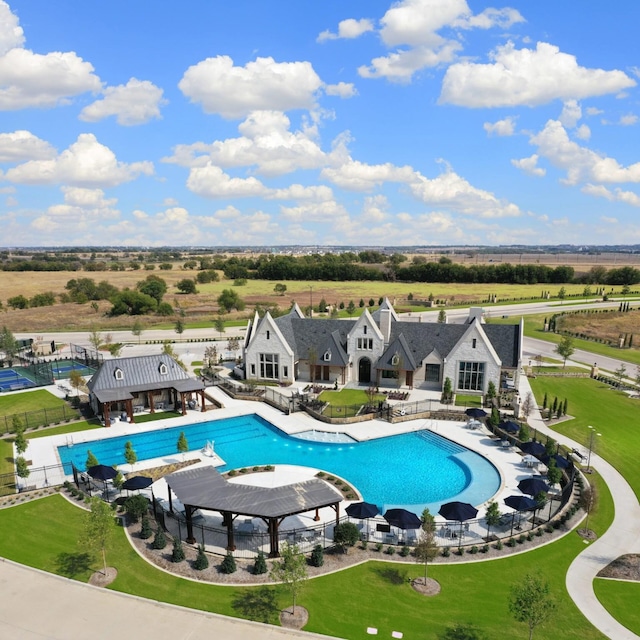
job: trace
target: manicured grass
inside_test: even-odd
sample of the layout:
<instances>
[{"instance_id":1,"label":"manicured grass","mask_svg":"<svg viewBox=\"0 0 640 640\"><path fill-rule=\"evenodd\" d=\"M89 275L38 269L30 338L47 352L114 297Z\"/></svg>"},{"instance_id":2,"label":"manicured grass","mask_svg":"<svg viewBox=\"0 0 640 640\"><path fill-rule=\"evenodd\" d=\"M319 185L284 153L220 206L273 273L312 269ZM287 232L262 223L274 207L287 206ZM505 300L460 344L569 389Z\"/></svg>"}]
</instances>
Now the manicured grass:
<instances>
[{"instance_id":1,"label":"manicured grass","mask_svg":"<svg viewBox=\"0 0 640 640\"><path fill-rule=\"evenodd\" d=\"M39 410L44 409L53 409L58 408L66 404L65 401L57 397L44 389L6 395L0 394L0 417L13 414Z\"/></svg>"},{"instance_id":2,"label":"manicured grass","mask_svg":"<svg viewBox=\"0 0 640 640\"><path fill-rule=\"evenodd\" d=\"M637 429L640 400L613 389L608 385L589 379L579 378L538 377L530 380L538 404L542 405L545 391L550 404L557 395L558 401L568 398L568 413L575 418L555 425L553 429L583 444L583 448L587 450L590 439L590 431L587 426L593 426L601 436L595 436L594 449L620 472L630 484L637 496L640 496L640 470L637 464L637 455L640 450L640 430Z\"/></svg>"},{"instance_id":3,"label":"manicured grass","mask_svg":"<svg viewBox=\"0 0 640 640\"><path fill-rule=\"evenodd\" d=\"M475 395L468 395L456 394L455 403L456 406L473 407L482 408L482 397Z\"/></svg>"},{"instance_id":4,"label":"manicured grass","mask_svg":"<svg viewBox=\"0 0 640 640\"><path fill-rule=\"evenodd\" d=\"M369 399L365 391L356 389L343 389L339 391L324 391L319 395L319 399L324 402L328 402L332 405L341 407L345 406L369 404ZM384 394L376 394L373 401L376 403L385 399Z\"/></svg>"},{"instance_id":5,"label":"manicured grass","mask_svg":"<svg viewBox=\"0 0 640 640\"><path fill-rule=\"evenodd\" d=\"M527 637L525 626L514 623L507 612L507 600L510 586L527 572L536 571L549 581L559 604L555 619L537 633L541 636L562 625L562 638L594 640L604 638L584 618L566 594L564 576L570 562L584 547L582 540L574 533L529 553L493 561L460 565L432 565L428 573L442 584L442 593L436 597L426 598L414 592L404 578L421 576L424 569L414 563L400 564L373 562L309 581L299 601L310 611L310 622L305 629L348 638L366 638L366 626L376 626L383 637L390 637L392 629L403 631L406 637L435 639L447 627L456 622L473 622L491 638L514 640ZM101 567L98 557L87 565L77 544L83 513L60 496L53 496L0 511L0 529L9 533L0 537L0 555L22 563L86 581L90 571ZM118 532L107 555L107 563L118 568L118 577L110 588L144 597L238 617L241 612L232 604L250 592L248 588L226 587L200 584L169 575L156 569L140 558L127 542L123 532ZM591 526L601 534L608 526L612 513L609 494L603 490L598 508L591 516ZM280 592L278 606L288 606L289 599L286 593Z\"/></svg>"},{"instance_id":6,"label":"manicured grass","mask_svg":"<svg viewBox=\"0 0 640 640\"><path fill-rule=\"evenodd\" d=\"M608 611L622 624L636 634L640 636L640 608L637 606L640 601L640 583L634 582L624 582L602 579L596 579L594 582L594 590L598 599L605 608Z\"/></svg>"}]
</instances>

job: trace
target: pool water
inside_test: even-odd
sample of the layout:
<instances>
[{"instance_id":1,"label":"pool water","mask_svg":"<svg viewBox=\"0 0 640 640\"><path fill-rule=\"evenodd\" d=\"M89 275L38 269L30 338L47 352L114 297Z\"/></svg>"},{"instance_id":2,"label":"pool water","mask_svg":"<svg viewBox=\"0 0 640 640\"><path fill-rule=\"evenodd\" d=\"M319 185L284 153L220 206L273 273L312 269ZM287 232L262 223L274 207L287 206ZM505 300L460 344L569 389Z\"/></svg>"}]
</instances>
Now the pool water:
<instances>
[{"instance_id":1,"label":"pool water","mask_svg":"<svg viewBox=\"0 0 640 640\"><path fill-rule=\"evenodd\" d=\"M290 464L317 468L345 479L360 491L364 500L376 504L383 509L401 506L419 512L426 506L433 510L443 502L464 497L466 501L478 504L490 498L499 488L500 478L495 468L483 457L429 431L423 431L381 438L365 442L335 443L305 441L285 434L257 414L115 437L57 448L63 464L73 462L78 469L84 469L89 449L103 465L127 465L124 457L125 443L130 440L139 460L177 455L177 443L180 432L184 432L191 451L203 449L208 441L213 441L215 451L226 463L220 470L270 464Z\"/></svg>"}]
</instances>

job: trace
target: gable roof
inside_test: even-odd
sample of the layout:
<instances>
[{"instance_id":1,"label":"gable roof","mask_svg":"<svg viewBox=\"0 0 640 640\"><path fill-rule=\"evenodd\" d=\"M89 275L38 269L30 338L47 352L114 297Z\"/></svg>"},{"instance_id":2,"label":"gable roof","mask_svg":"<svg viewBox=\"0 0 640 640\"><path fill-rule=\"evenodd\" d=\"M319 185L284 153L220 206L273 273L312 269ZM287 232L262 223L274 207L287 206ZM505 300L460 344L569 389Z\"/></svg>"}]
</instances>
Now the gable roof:
<instances>
[{"instance_id":1,"label":"gable roof","mask_svg":"<svg viewBox=\"0 0 640 640\"><path fill-rule=\"evenodd\" d=\"M201 381L191 376L181 368L173 358L166 354L109 359L104 361L98 370L87 383L89 390L97 397L100 402L127 399L135 392L174 388L179 391L194 391L203 389L205 385ZM163 364L166 369L166 373L161 373Z\"/></svg>"},{"instance_id":2,"label":"gable roof","mask_svg":"<svg viewBox=\"0 0 640 640\"><path fill-rule=\"evenodd\" d=\"M399 334L397 338L391 343L379 359L376 365L376 369L387 370L395 370L399 368L404 371L412 371L417 369L416 362L413 356L413 353L408 344L403 334ZM399 358L398 364L393 364L393 359L396 354Z\"/></svg>"}]
</instances>

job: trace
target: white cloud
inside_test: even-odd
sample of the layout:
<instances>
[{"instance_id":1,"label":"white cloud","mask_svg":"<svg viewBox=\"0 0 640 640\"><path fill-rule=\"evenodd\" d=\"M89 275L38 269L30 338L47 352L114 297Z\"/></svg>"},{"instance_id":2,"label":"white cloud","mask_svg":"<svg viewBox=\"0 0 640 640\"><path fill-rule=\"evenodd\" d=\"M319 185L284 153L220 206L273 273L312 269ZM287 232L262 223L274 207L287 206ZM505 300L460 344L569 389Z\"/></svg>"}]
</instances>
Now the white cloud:
<instances>
[{"instance_id":1,"label":"white cloud","mask_svg":"<svg viewBox=\"0 0 640 640\"><path fill-rule=\"evenodd\" d=\"M214 58L208 58L188 68L178 85L183 94L193 102L201 104L205 113L217 113L226 118L241 118L256 110L273 110L284 111L292 109L309 109L314 106L316 93L322 87L322 82L309 62L292 62L278 63L272 58L258 58L242 67L234 66L232 58L225 56L218 56Z\"/></svg>"},{"instance_id":2,"label":"white cloud","mask_svg":"<svg viewBox=\"0 0 640 640\"><path fill-rule=\"evenodd\" d=\"M259 173L271 176L286 174L299 169L310 169L322 167L327 161L327 156L314 139L318 135L315 127L308 127L301 131L290 132L290 119L283 113L275 111L255 111L237 127L243 136L210 143L199 142L188 145L177 145L174 149L174 154L163 161L190 167L204 166L209 162L224 168L256 166Z\"/></svg>"},{"instance_id":3,"label":"white cloud","mask_svg":"<svg viewBox=\"0 0 640 640\"><path fill-rule=\"evenodd\" d=\"M388 200L384 195L379 194L377 195L365 198L361 220L365 223L370 222L374 224L379 224L389 217L388 210Z\"/></svg>"},{"instance_id":4,"label":"white cloud","mask_svg":"<svg viewBox=\"0 0 640 640\"><path fill-rule=\"evenodd\" d=\"M582 112L580 104L575 100L569 100L564 102L563 109L559 119L563 126L570 128L574 128L582 116Z\"/></svg>"},{"instance_id":5,"label":"white cloud","mask_svg":"<svg viewBox=\"0 0 640 640\"><path fill-rule=\"evenodd\" d=\"M21 162L27 160L40 160L53 158L56 154L55 148L47 142L39 138L30 132L25 130L20 130L9 133L4 133L0 134L0 162Z\"/></svg>"},{"instance_id":6,"label":"white cloud","mask_svg":"<svg viewBox=\"0 0 640 640\"><path fill-rule=\"evenodd\" d=\"M630 191L625 191L619 188L612 190L608 189L602 185L595 185L590 183L582 187L581 191L586 194L591 196L604 198L609 201L617 201L637 207L640 207L640 195Z\"/></svg>"},{"instance_id":7,"label":"white cloud","mask_svg":"<svg viewBox=\"0 0 640 640\"><path fill-rule=\"evenodd\" d=\"M166 104L166 100L161 99L164 91L149 81L141 81L135 78L131 78L126 85L108 87L103 91L104 97L85 107L81 112L79 118L84 121L95 122L111 116L116 116L117 122L122 125L128 126L146 123L153 118L160 118L160 106Z\"/></svg>"},{"instance_id":8,"label":"white cloud","mask_svg":"<svg viewBox=\"0 0 640 640\"><path fill-rule=\"evenodd\" d=\"M191 169L187 182L187 187L193 192L203 197L212 198L247 197L266 196L270 190L254 177L245 178L234 178L223 172L221 168L210 163L203 167L195 167Z\"/></svg>"},{"instance_id":9,"label":"white cloud","mask_svg":"<svg viewBox=\"0 0 640 640\"><path fill-rule=\"evenodd\" d=\"M363 18L359 20L353 19L347 19L339 22L338 27L338 32L333 34L330 30L323 31L318 37L316 41L320 43L328 40L345 39L353 39L358 37L365 33L373 31L374 27L371 20Z\"/></svg>"},{"instance_id":10,"label":"white cloud","mask_svg":"<svg viewBox=\"0 0 640 640\"><path fill-rule=\"evenodd\" d=\"M440 207L446 207L461 214L481 218L492 218L515 217L522 215L519 208L513 204L497 198L490 192L474 187L466 180L449 168L444 172L432 180L420 175L416 181L410 185L411 192L420 200L427 204Z\"/></svg>"},{"instance_id":11,"label":"white cloud","mask_svg":"<svg viewBox=\"0 0 640 640\"><path fill-rule=\"evenodd\" d=\"M540 177L544 176L546 173L545 169L537 166L539 157L537 154L533 154L532 156L520 159L512 159L511 161L512 165L520 169L524 172L530 175Z\"/></svg>"},{"instance_id":12,"label":"white cloud","mask_svg":"<svg viewBox=\"0 0 640 640\"><path fill-rule=\"evenodd\" d=\"M538 147L538 153L546 158L555 166L566 171L565 183L573 185L583 182L608 183L640 182L640 162L626 167L621 166L615 159L603 156L570 140L560 121L550 120L546 124L543 130L531 137L531 143Z\"/></svg>"},{"instance_id":13,"label":"white cloud","mask_svg":"<svg viewBox=\"0 0 640 640\"><path fill-rule=\"evenodd\" d=\"M604 113L601 109L594 107L588 107L586 110L587 115L590 116L595 116Z\"/></svg>"},{"instance_id":14,"label":"white cloud","mask_svg":"<svg viewBox=\"0 0 640 640\"><path fill-rule=\"evenodd\" d=\"M390 163L372 165L351 160L341 165L322 169L321 177L342 188L355 191L368 191L386 182L410 182L415 179L415 172L410 166L398 167Z\"/></svg>"},{"instance_id":15,"label":"white cloud","mask_svg":"<svg viewBox=\"0 0 640 640\"><path fill-rule=\"evenodd\" d=\"M333 200L323 202L303 204L295 207L281 207L281 213L284 218L290 221L305 222L317 222L333 224L336 217L346 215L346 211L342 205Z\"/></svg>"},{"instance_id":16,"label":"white cloud","mask_svg":"<svg viewBox=\"0 0 640 640\"><path fill-rule=\"evenodd\" d=\"M591 136L591 130L588 125L584 124L576 129L575 134L578 139L584 140L588 140Z\"/></svg>"},{"instance_id":17,"label":"white cloud","mask_svg":"<svg viewBox=\"0 0 640 640\"><path fill-rule=\"evenodd\" d=\"M327 202L333 200L333 191L328 187L322 185L318 186L305 186L298 184L294 184L284 189L275 189L267 196L269 199L290 200L304 200L318 202Z\"/></svg>"},{"instance_id":18,"label":"white cloud","mask_svg":"<svg viewBox=\"0 0 640 640\"><path fill-rule=\"evenodd\" d=\"M523 20L519 13L512 9L497 10L489 9L474 16L465 0L402 0L393 5L382 17L380 35L383 42L388 48L403 46L408 48L394 51L386 56L373 59L369 66L363 65L357 70L361 76L367 78L378 78L383 77L396 82L409 82L413 74L421 69L451 62L462 47L458 39L445 38L438 32L447 28L467 29L500 27L504 28Z\"/></svg>"},{"instance_id":19,"label":"white cloud","mask_svg":"<svg viewBox=\"0 0 640 640\"><path fill-rule=\"evenodd\" d=\"M559 48L548 43L538 42L536 49L516 49L514 43L510 42L497 48L492 54L493 64L481 64L465 61L453 64L447 69L443 82L440 102L470 107L491 107L525 105L534 106L547 103L556 99L571 100L614 93L636 85L634 80L619 70L609 71L580 67L574 56L560 52Z\"/></svg>"},{"instance_id":20,"label":"white cloud","mask_svg":"<svg viewBox=\"0 0 640 640\"><path fill-rule=\"evenodd\" d=\"M338 96L342 98L350 98L358 94L353 83L338 82L340 83L325 86L325 94L332 96Z\"/></svg>"},{"instance_id":21,"label":"white cloud","mask_svg":"<svg viewBox=\"0 0 640 640\"><path fill-rule=\"evenodd\" d=\"M483 126L484 130L490 135L505 136L513 136L515 129L515 118L511 117L507 117L494 123L485 122Z\"/></svg>"},{"instance_id":22,"label":"white cloud","mask_svg":"<svg viewBox=\"0 0 640 640\"><path fill-rule=\"evenodd\" d=\"M635 125L638 121L638 116L634 114L628 114L621 117L619 123L623 126L630 126Z\"/></svg>"},{"instance_id":23,"label":"white cloud","mask_svg":"<svg viewBox=\"0 0 640 640\"><path fill-rule=\"evenodd\" d=\"M4 55L11 49L21 47L25 41L23 30L19 25L18 17L12 13L8 4L2 0L0 0L0 55Z\"/></svg>"},{"instance_id":24,"label":"white cloud","mask_svg":"<svg viewBox=\"0 0 640 640\"><path fill-rule=\"evenodd\" d=\"M56 157L42 160L31 160L7 171L4 178L14 183L33 184L52 184L61 183L74 186L97 187L107 187L114 186L133 180L141 174L148 175L153 174L153 164L147 161L128 164L117 161L114 153L107 147L99 143L93 134L80 134L76 142Z\"/></svg>"}]
</instances>

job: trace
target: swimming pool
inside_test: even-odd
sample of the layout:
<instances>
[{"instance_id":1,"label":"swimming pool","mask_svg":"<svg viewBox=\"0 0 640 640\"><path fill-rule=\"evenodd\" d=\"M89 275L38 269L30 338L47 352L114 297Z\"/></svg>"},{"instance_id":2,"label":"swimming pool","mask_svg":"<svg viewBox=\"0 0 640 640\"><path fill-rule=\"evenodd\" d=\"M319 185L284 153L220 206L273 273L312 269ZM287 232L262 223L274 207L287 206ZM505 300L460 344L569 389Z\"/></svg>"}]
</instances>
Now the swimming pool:
<instances>
[{"instance_id":1,"label":"swimming pool","mask_svg":"<svg viewBox=\"0 0 640 640\"><path fill-rule=\"evenodd\" d=\"M490 498L499 488L500 478L496 469L480 455L428 431L422 431L376 439L364 442L334 443L305 441L287 435L259 416L250 415L97 440L58 448L61 463L73 463L78 469L84 469L89 449L103 465L125 465L125 443L130 440L139 460L177 455L177 442L180 432L184 431L190 450L200 450L212 439L215 451L227 464L219 470L269 464L290 464L317 468L344 478L361 492L364 500L374 503L383 509L398 507L408 508L418 513L427 505L433 512L444 502L455 499L479 504Z\"/></svg>"}]
</instances>

